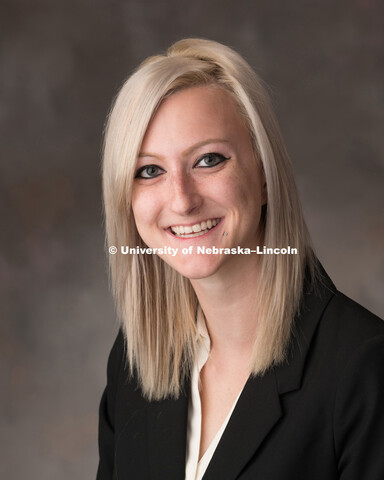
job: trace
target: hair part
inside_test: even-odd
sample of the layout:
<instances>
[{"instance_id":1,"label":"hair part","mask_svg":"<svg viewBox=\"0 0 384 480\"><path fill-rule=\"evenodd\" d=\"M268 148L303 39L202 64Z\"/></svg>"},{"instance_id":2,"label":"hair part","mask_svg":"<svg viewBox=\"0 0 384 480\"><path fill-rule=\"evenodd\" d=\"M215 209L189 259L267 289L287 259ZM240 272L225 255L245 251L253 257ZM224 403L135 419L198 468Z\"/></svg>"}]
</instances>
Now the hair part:
<instances>
[{"instance_id":1,"label":"hair part","mask_svg":"<svg viewBox=\"0 0 384 480\"><path fill-rule=\"evenodd\" d=\"M259 306L258 335L254 346L250 369L254 375L260 375L273 366L284 361L291 336L292 325L300 304L306 266L313 279L315 268L313 250L304 220L290 162L278 124L262 81L243 58L232 49L214 41L199 39L184 39L171 46L165 54L147 58L127 80L116 97L107 122L105 133L103 167L103 189L107 245L145 245L137 232L131 206L131 195L136 163L144 136L151 120L164 99L183 89L210 85L223 88L231 94L249 130L256 157L264 172L267 187L268 205L263 210L264 244L272 248L290 245L298 249L298 255L265 255L261 257L260 284L255 296ZM189 375L196 358L196 315L198 300L189 281L155 255L109 255L110 279L119 317L126 339L127 360L131 374L136 374L144 395L151 400L179 396L185 377Z\"/></svg>"}]
</instances>

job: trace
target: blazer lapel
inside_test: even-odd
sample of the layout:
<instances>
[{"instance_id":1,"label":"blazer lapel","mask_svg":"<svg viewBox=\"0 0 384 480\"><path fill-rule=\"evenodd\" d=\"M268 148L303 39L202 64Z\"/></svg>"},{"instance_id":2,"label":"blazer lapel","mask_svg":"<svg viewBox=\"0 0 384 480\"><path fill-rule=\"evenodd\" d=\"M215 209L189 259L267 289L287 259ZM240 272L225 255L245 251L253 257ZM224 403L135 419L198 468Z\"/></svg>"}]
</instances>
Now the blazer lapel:
<instances>
[{"instance_id":1,"label":"blazer lapel","mask_svg":"<svg viewBox=\"0 0 384 480\"><path fill-rule=\"evenodd\" d=\"M260 446L265 438L282 415L274 372L271 370L262 377L250 377L245 386L226 428L203 477L204 480L234 480Z\"/></svg>"},{"instance_id":2,"label":"blazer lapel","mask_svg":"<svg viewBox=\"0 0 384 480\"><path fill-rule=\"evenodd\" d=\"M185 459L187 427L188 397L184 388L184 393L176 400L168 399L156 402L152 402L148 404L147 418L148 425L148 447L149 455L148 459L151 476L150 478L154 480L179 480L184 478L185 474ZM188 381L185 385L189 385Z\"/></svg>"}]
</instances>

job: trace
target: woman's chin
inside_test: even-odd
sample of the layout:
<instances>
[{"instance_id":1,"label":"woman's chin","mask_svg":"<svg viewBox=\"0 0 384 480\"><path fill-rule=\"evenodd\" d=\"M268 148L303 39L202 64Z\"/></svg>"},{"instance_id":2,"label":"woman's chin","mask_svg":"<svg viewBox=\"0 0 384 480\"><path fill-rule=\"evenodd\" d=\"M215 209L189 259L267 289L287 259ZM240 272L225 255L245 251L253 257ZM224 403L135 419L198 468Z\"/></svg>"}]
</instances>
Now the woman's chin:
<instances>
[{"instance_id":1,"label":"woman's chin","mask_svg":"<svg viewBox=\"0 0 384 480\"><path fill-rule=\"evenodd\" d=\"M222 259L218 258L211 258L215 256L208 258L204 255L202 255L197 258L193 255L190 256L186 255L186 258L180 259L176 257L166 258L168 259L163 258L170 266L180 274L185 277L191 280L206 278L211 276L216 273L220 266Z\"/></svg>"}]
</instances>

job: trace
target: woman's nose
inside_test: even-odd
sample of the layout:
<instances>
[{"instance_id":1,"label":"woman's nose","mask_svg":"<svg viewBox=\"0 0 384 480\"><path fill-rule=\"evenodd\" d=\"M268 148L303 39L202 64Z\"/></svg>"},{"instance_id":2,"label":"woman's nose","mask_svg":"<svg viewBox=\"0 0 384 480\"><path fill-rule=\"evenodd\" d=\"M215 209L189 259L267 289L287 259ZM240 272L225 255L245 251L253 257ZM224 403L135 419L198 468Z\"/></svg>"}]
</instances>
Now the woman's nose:
<instances>
[{"instance_id":1,"label":"woman's nose","mask_svg":"<svg viewBox=\"0 0 384 480\"><path fill-rule=\"evenodd\" d=\"M173 211L181 215L188 215L197 211L198 211L202 203L202 197L198 191L193 179L187 174L178 174L171 177L169 186L170 200L170 206Z\"/></svg>"}]
</instances>

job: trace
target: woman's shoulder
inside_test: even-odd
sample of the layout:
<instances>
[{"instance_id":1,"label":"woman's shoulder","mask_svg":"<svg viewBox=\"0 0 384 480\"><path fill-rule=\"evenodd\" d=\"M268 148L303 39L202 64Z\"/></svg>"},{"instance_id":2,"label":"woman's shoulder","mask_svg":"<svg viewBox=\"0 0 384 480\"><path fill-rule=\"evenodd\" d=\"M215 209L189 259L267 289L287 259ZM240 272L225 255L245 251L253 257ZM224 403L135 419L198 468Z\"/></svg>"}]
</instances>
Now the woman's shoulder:
<instances>
[{"instance_id":1,"label":"woman's shoulder","mask_svg":"<svg viewBox=\"0 0 384 480\"><path fill-rule=\"evenodd\" d=\"M329 344L336 351L351 351L373 338L384 336L384 321L361 305L338 290L320 263L318 261L317 270L317 275L308 294L304 295L303 312L299 321L299 326L308 331L307 340L316 332L316 336Z\"/></svg>"},{"instance_id":2,"label":"woman's shoulder","mask_svg":"<svg viewBox=\"0 0 384 480\"><path fill-rule=\"evenodd\" d=\"M114 404L117 416L124 416L134 410L141 409L147 404L148 400L144 397L136 369L130 367L127 351L127 342L122 325L117 334L109 355L107 367L107 388L114 398ZM121 425L124 419L120 418L118 424ZM128 405L131 407L128 409Z\"/></svg>"},{"instance_id":3,"label":"woman's shoulder","mask_svg":"<svg viewBox=\"0 0 384 480\"><path fill-rule=\"evenodd\" d=\"M108 384L112 385L118 391L122 384L126 387L131 387L135 390L138 385L136 376L133 369L129 367L127 352L127 344L123 328L121 325L117 334L109 354L107 366L107 376Z\"/></svg>"},{"instance_id":4,"label":"woman's shoulder","mask_svg":"<svg viewBox=\"0 0 384 480\"><path fill-rule=\"evenodd\" d=\"M363 383L361 378L367 378L368 373L373 382L376 386L384 384L381 378L384 374L384 321L374 314L353 300L334 288L332 294L323 311L312 340L312 353L310 363L317 365L317 372L323 372L329 385L334 384L338 390L344 383L346 378L350 379L354 388Z\"/></svg>"},{"instance_id":5,"label":"woman's shoulder","mask_svg":"<svg viewBox=\"0 0 384 480\"><path fill-rule=\"evenodd\" d=\"M297 357L304 363L306 358L312 366L317 365L317 371L327 372L327 378L340 379L345 369L353 362L365 362L365 358L370 361L377 357L377 364L381 363L381 349L384 353L384 321L350 298L340 292L320 265L321 273L310 292L305 295L302 312L295 325L294 348ZM381 368L378 364L377 368Z\"/></svg>"},{"instance_id":6,"label":"woman's shoulder","mask_svg":"<svg viewBox=\"0 0 384 480\"><path fill-rule=\"evenodd\" d=\"M330 329L334 337L339 339L342 344L355 348L376 337L384 336L384 321L361 305L344 294L336 290L325 311L323 322L328 329Z\"/></svg>"}]
</instances>

